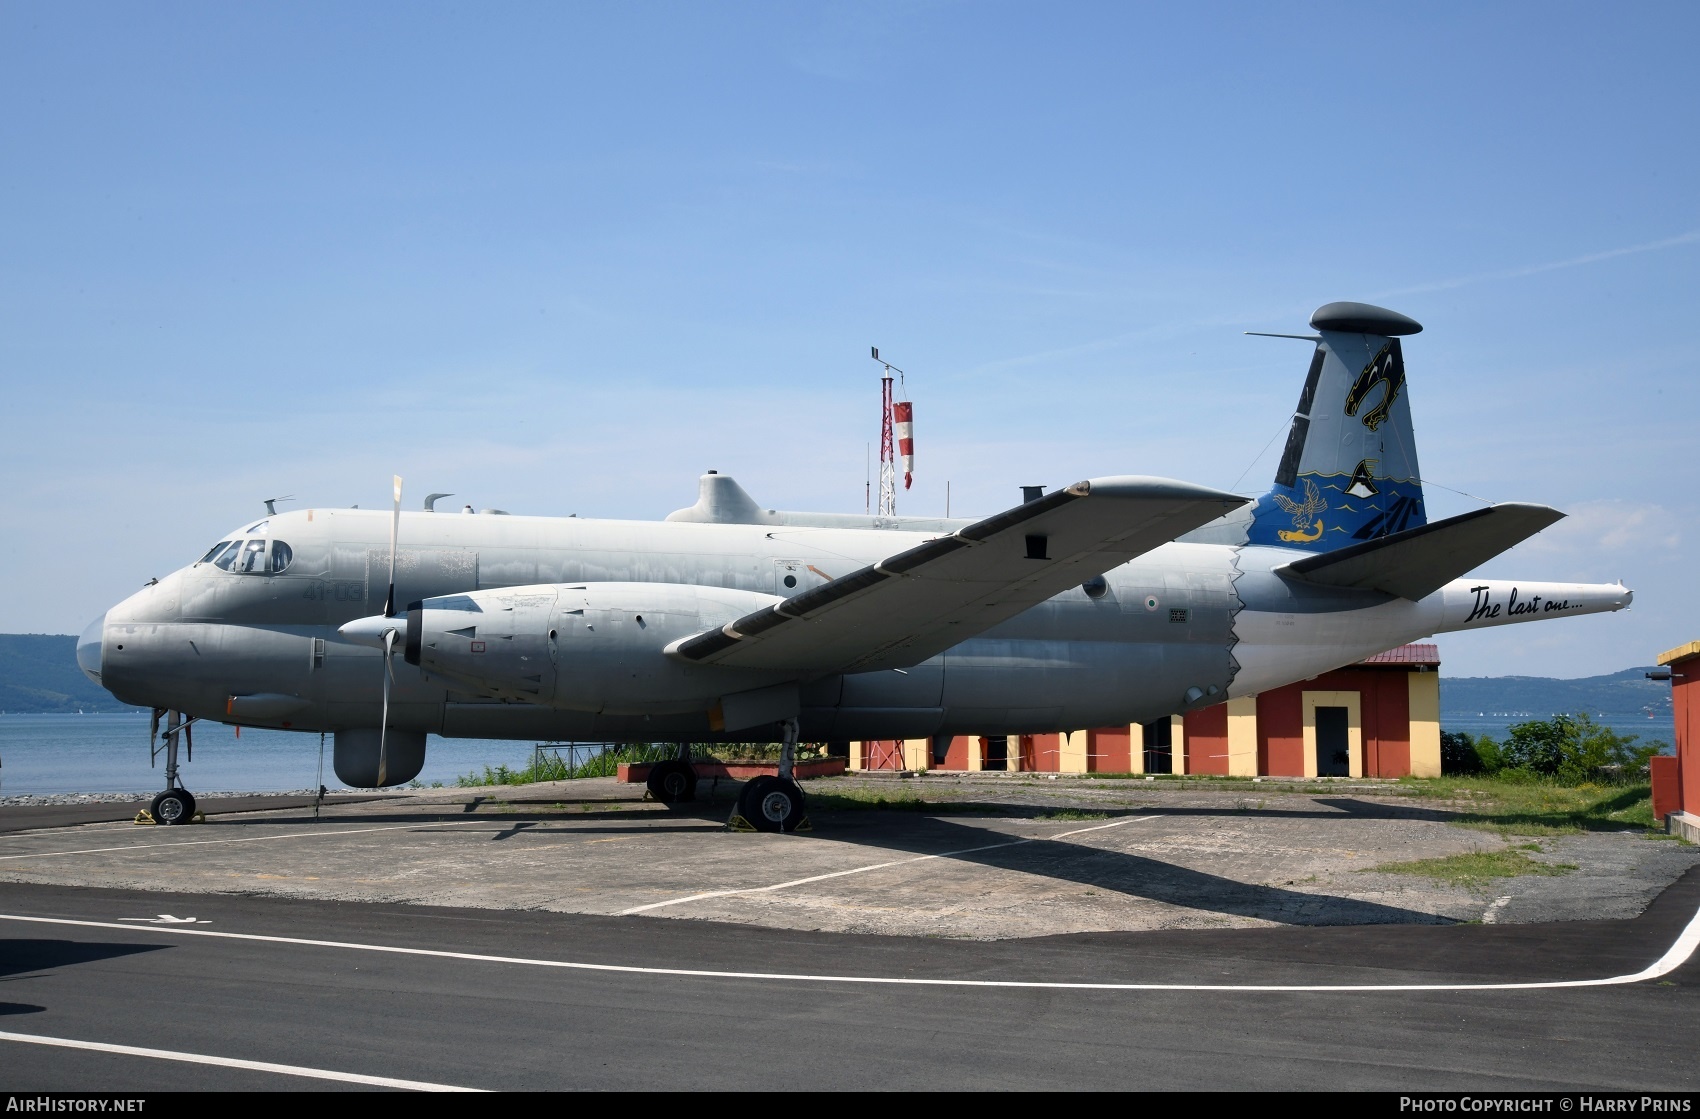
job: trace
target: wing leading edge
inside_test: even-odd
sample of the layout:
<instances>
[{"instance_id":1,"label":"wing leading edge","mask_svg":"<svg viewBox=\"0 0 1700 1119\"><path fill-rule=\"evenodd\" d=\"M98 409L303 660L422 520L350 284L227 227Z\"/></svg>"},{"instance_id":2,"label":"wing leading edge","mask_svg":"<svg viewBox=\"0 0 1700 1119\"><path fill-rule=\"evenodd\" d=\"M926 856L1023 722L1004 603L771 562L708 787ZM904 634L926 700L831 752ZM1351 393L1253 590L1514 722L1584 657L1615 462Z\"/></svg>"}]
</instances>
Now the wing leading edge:
<instances>
[{"instance_id":1,"label":"wing leading edge","mask_svg":"<svg viewBox=\"0 0 1700 1119\"><path fill-rule=\"evenodd\" d=\"M1215 519L1247 501L1236 495L1163 478L1124 476L1083 481L912 548L713 630L673 642L667 653L690 662L752 668L796 669L801 673L874 670L914 665L1043 601Z\"/></svg>"}]
</instances>

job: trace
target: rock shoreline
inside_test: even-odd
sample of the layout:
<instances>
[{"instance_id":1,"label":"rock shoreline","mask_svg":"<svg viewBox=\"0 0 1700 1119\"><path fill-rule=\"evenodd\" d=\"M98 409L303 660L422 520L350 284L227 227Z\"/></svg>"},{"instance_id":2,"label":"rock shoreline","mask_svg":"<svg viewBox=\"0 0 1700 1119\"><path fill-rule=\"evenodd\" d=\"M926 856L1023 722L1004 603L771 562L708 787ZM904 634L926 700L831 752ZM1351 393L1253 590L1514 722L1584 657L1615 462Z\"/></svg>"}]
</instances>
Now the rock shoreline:
<instances>
[{"instance_id":1,"label":"rock shoreline","mask_svg":"<svg viewBox=\"0 0 1700 1119\"><path fill-rule=\"evenodd\" d=\"M60 794L23 794L0 797L0 807L27 806L54 806L109 803L149 802L159 790L150 790L143 792L74 793ZM194 792L198 801L216 798L306 797L315 796L314 788L285 791L248 792L238 791L222 791ZM352 790L338 788L328 790L328 795L345 794Z\"/></svg>"}]
</instances>

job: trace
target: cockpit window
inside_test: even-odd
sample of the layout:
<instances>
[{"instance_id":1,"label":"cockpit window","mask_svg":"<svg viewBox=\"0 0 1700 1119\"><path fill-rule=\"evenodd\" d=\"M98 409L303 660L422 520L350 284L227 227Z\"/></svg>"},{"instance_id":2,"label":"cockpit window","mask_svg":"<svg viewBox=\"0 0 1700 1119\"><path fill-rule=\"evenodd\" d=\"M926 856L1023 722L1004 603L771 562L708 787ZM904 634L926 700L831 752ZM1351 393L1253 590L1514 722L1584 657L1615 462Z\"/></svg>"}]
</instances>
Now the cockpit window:
<instances>
[{"instance_id":1,"label":"cockpit window","mask_svg":"<svg viewBox=\"0 0 1700 1119\"><path fill-rule=\"evenodd\" d=\"M197 562L202 564L209 563L223 570L248 574L276 574L285 571L293 561L293 550L287 543L277 540L268 542L263 536L220 541ZM253 528L263 529L267 522L262 522Z\"/></svg>"},{"instance_id":2,"label":"cockpit window","mask_svg":"<svg viewBox=\"0 0 1700 1119\"><path fill-rule=\"evenodd\" d=\"M216 566L225 570L231 570L232 565L241 549L241 542L236 541L226 543L216 550L217 554L209 560Z\"/></svg>"},{"instance_id":3,"label":"cockpit window","mask_svg":"<svg viewBox=\"0 0 1700 1119\"><path fill-rule=\"evenodd\" d=\"M254 524L243 530L244 535L264 535L269 524L269 520L263 520Z\"/></svg>"},{"instance_id":4,"label":"cockpit window","mask_svg":"<svg viewBox=\"0 0 1700 1119\"><path fill-rule=\"evenodd\" d=\"M241 573L259 573L265 570L266 541L262 539L251 539L240 542L240 550L234 558L231 570Z\"/></svg>"}]
</instances>

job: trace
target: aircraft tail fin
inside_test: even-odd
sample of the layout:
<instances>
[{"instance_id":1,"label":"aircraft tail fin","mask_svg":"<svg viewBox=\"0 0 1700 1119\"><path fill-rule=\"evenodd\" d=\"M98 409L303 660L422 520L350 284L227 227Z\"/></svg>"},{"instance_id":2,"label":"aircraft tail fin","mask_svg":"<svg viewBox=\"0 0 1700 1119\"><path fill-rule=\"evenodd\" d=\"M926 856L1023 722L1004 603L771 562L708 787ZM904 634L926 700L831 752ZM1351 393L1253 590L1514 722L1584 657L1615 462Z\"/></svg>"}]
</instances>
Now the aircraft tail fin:
<instances>
[{"instance_id":1,"label":"aircraft tail fin","mask_svg":"<svg viewBox=\"0 0 1700 1119\"><path fill-rule=\"evenodd\" d=\"M1332 303L1317 309L1310 322L1317 331L1316 346L1272 488L1253 508L1248 543L1329 552L1423 526L1427 523L1405 380L1401 336L1418 333L1422 325L1396 312L1360 303Z\"/></svg>"},{"instance_id":2,"label":"aircraft tail fin","mask_svg":"<svg viewBox=\"0 0 1700 1119\"><path fill-rule=\"evenodd\" d=\"M1275 571L1318 584L1380 590L1415 602L1559 520L1565 515L1546 506L1507 502L1284 564Z\"/></svg>"}]
</instances>

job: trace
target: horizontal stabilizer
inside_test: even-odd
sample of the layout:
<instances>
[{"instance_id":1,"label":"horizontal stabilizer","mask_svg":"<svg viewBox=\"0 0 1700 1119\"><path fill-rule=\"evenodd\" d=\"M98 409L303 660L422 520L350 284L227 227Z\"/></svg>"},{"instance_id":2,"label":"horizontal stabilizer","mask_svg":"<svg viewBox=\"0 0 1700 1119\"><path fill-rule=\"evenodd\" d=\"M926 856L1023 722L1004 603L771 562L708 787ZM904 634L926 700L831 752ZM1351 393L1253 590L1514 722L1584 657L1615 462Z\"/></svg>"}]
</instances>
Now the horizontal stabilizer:
<instances>
[{"instance_id":1,"label":"horizontal stabilizer","mask_svg":"<svg viewBox=\"0 0 1700 1119\"><path fill-rule=\"evenodd\" d=\"M1113 477L1081 482L920 544L723 626L672 643L668 654L689 662L810 674L910 667L1031 607L1165 543L1245 503L1243 497L1161 478Z\"/></svg>"},{"instance_id":2,"label":"horizontal stabilizer","mask_svg":"<svg viewBox=\"0 0 1700 1119\"><path fill-rule=\"evenodd\" d=\"M1565 514L1543 505L1507 503L1477 510L1362 543L1289 563L1275 569L1276 573L1323 585L1379 590L1412 601L1419 600L1561 519Z\"/></svg>"}]
</instances>

